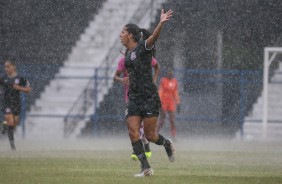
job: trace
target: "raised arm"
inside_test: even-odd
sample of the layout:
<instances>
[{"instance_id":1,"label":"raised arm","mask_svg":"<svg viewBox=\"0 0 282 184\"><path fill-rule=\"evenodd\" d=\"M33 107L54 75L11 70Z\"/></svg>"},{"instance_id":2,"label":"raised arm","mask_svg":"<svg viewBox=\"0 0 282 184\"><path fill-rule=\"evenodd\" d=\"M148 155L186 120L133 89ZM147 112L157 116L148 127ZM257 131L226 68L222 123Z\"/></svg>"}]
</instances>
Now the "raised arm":
<instances>
[{"instance_id":1,"label":"raised arm","mask_svg":"<svg viewBox=\"0 0 282 184\"><path fill-rule=\"evenodd\" d=\"M161 14L160 21L156 28L155 29L152 35L147 39L146 44L147 48L151 48L155 43L157 39L158 39L164 24L166 21L170 20L170 18L172 15L172 10L170 10L165 13L164 14L164 10L162 8Z\"/></svg>"}]
</instances>

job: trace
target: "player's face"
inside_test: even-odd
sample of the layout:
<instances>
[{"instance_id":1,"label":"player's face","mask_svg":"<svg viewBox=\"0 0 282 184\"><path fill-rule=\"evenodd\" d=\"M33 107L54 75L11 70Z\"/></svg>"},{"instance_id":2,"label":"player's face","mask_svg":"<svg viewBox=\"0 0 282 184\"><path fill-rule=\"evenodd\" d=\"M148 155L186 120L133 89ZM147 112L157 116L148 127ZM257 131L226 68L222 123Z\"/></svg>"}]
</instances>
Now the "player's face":
<instances>
[{"instance_id":1,"label":"player's face","mask_svg":"<svg viewBox=\"0 0 282 184\"><path fill-rule=\"evenodd\" d=\"M128 45L128 44L130 37L131 34L129 34L126 28L127 27L124 27L121 32L120 35L120 40L123 46L124 45L126 48Z\"/></svg>"},{"instance_id":2,"label":"player's face","mask_svg":"<svg viewBox=\"0 0 282 184\"><path fill-rule=\"evenodd\" d=\"M9 62L5 62L5 66L4 64L5 68L5 71L7 75L9 75L13 73L14 71L15 73L15 66L13 65Z\"/></svg>"},{"instance_id":3,"label":"player's face","mask_svg":"<svg viewBox=\"0 0 282 184\"><path fill-rule=\"evenodd\" d=\"M173 78L173 72L171 71L170 70L167 74L168 79L169 78Z\"/></svg>"}]
</instances>

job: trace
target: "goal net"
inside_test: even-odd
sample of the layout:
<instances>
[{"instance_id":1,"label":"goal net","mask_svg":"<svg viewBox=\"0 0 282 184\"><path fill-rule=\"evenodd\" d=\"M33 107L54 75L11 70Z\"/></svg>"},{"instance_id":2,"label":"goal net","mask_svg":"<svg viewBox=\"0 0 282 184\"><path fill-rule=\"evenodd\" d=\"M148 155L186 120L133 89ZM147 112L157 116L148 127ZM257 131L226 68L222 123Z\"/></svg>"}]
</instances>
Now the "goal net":
<instances>
[{"instance_id":1,"label":"goal net","mask_svg":"<svg viewBox=\"0 0 282 184\"><path fill-rule=\"evenodd\" d=\"M278 55L282 53L282 47L265 47L264 50L264 56L263 75L263 105L262 124L262 136L264 139L267 138L267 131L269 119L269 86L271 66L275 60L276 62L277 60Z\"/></svg>"}]
</instances>

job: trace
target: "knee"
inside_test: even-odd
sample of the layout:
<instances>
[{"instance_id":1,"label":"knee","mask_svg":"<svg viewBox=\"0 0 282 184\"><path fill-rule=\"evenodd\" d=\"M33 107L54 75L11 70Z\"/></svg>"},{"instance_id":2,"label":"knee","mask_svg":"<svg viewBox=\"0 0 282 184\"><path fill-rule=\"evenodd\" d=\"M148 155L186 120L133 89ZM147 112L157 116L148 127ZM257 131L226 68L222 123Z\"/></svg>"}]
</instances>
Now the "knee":
<instances>
[{"instance_id":1,"label":"knee","mask_svg":"<svg viewBox=\"0 0 282 184\"><path fill-rule=\"evenodd\" d=\"M139 130L131 129L129 129L129 135L132 141L133 140L138 140L139 138Z\"/></svg>"},{"instance_id":2,"label":"knee","mask_svg":"<svg viewBox=\"0 0 282 184\"><path fill-rule=\"evenodd\" d=\"M156 133L151 131L152 132L149 132L145 135L148 141L152 142L156 142L158 137Z\"/></svg>"}]
</instances>

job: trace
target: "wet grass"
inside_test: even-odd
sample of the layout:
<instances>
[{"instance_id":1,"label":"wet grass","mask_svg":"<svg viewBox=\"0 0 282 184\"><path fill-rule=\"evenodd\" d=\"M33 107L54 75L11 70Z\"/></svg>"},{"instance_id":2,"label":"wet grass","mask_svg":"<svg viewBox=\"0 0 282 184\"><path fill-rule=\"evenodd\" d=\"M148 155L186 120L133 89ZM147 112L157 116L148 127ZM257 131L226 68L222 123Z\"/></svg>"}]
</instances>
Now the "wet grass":
<instances>
[{"instance_id":1,"label":"wet grass","mask_svg":"<svg viewBox=\"0 0 282 184\"><path fill-rule=\"evenodd\" d=\"M278 184L282 184L282 155L280 151L256 151L226 150L179 150L177 153L177 161L171 164L167 159L164 151L157 148L154 152L150 162L155 172L154 176L143 178L134 178L133 176L139 169L139 163L129 160L129 151L119 150L109 150L105 151L99 150L86 151L80 150L70 150L62 151L58 150L48 151L20 151L16 152L4 151L0 152L0 183L7 184L31 184L35 183L46 184L89 184L137 184L141 183L152 184L182 183L189 184L204 184L208 183L221 184Z\"/></svg>"}]
</instances>

